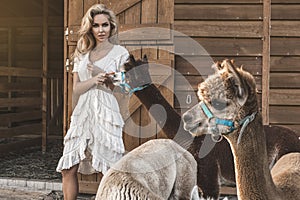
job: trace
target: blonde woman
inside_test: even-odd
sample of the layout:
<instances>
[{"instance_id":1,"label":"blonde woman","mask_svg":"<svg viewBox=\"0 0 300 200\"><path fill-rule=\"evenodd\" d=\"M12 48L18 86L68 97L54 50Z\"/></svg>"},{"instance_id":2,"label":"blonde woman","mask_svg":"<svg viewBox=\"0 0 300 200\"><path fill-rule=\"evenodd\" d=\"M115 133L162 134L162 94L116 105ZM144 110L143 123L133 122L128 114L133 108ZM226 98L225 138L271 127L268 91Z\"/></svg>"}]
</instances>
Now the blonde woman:
<instances>
[{"instance_id":1,"label":"blonde woman","mask_svg":"<svg viewBox=\"0 0 300 200\"><path fill-rule=\"evenodd\" d=\"M96 4L89 9L82 20L77 47L74 53L73 84L73 94L78 97L78 101L72 113L70 127L64 139L64 148L63 155L59 161L57 171L62 173L63 181L63 191L65 200L71 200L76 199L78 192L78 185L77 172L84 174L91 174L95 172L100 172L104 173L116 162L121 158L124 152L124 146L122 138L122 129L124 122L121 116L118 104L116 99L111 92L114 88L110 74L117 72L120 68L127 60L129 56L128 52L124 47L112 43L111 39L117 32L117 27L116 18L113 12L101 4Z\"/></svg>"}]
</instances>

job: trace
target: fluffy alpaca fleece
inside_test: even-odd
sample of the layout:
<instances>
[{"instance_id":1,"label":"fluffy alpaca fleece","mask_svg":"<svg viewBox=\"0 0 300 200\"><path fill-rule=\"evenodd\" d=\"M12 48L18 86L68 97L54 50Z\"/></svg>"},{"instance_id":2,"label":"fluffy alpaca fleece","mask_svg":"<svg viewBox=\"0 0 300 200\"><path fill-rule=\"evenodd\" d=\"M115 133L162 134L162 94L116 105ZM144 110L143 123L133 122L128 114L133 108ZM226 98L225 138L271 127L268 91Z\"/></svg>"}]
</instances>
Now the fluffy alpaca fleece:
<instances>
[{"instance_id":1,"label":"fluffy alpaca fleece","mask_svg":"<svg viewBox=\"0 0 300 200\"><path fill-rule=\"evenodd\" d=\"M156 139L154 140L150 140L127 154L110 169L108 171L103 177L99 186L96 197L97 200L130 200L134 199L139 200L144 200L148 199L155 200L175 200L199 199L195 173L197 173L197 164L192 155L172 140L168 139Z\"/></svg>"}]
</instances>

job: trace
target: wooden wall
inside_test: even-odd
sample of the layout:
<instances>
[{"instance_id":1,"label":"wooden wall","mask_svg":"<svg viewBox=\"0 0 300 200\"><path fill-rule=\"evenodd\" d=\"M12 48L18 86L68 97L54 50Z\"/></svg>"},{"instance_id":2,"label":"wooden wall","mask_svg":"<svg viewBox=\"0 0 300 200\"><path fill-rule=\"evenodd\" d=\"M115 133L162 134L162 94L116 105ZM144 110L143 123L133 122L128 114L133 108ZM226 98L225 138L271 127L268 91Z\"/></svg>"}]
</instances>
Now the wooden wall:
<instances>
[{"instance_id":1,"label":"wooden wall","mask_svg":"<svg viewBox=\"0 0 300 200\"><path fill-rule=\"evenodd\" d=\"M46 108L50 109L48 119L51 120L56 113L57 107L62 105L62 99L63 55L63 0L55 0L49 1L49 5L47 18L48 58L46 62L48 66L48 71L43 74L43 34L45 35L43 28L43 1L38 1L26 0L22 1L10 0L2 0L0 10L0 138L7 138L21 135L26 138L31 138L34 136L40 137L42 132L42 76L46 77L49 82L47 90L48 92L49 104ZM52 124L53 129L52 133L59 134L57 127L62 126L62 122L58 123L59 118ZM60 110L62 115L62 106Z\"/></svg>"},{"instance_id":2,"label":"wooden wall","mask_svg":"<svg viewBox=\"0 0 300 200\"><path fill-rule=\"evenodd\" d=\"M286 125L300 132L300 103L299 99L300 93L300 65L299 61L300 49L300 2L293 0L275 0L271 1L265 0L236 0L232 1L216 0L175 0L175 18L174 29L189 36L205 48L214 61L220 61L225 58L234 59L238 65L244 65L244 69L249 70L255 77L257 82L260 98L262 111L265 124L273 124ZM180 78L175 79L175 92L179 98L185 99L187 95L193 93L197 88L197 84L202 81L206 74L199 74L195 67L201 67L202 62L199 58L199 53L193 51L193 54L185 55L192 63L178 55L175 59L175 68L189 80L193 87L192 92L180 86ZM183 110L198 102L194 94L191 105L174 103L177 109L183 108Z\"/></svg>"}]
</instances>

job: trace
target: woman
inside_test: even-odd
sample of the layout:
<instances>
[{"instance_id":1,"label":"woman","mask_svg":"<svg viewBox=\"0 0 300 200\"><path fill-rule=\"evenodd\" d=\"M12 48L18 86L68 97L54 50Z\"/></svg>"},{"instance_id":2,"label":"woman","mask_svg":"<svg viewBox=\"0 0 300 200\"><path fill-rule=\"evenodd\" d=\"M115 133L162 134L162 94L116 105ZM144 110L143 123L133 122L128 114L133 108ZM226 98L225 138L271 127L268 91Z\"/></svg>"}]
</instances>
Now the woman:
<instances>
[{"instance_id":1,"label":"woman","mask_svg":"<svg viewBox=\"0 0 300 200\"><path fill-rule=\"evenodd\" d=\"M65 200L76 199L78 192L78 185L77 172L84 174L90 174L96 172L100 172L105 173L109 168L113 164L121 158L124 151L124 146L122 138L122 128L124 123L120 113L118 104L116 99L111 92L114 88L110 75L119 70L129 57L128 51L123 47L113 44L110 40L117 32L116 18L113 12L109 10L102 4L96 4L89 9L82 20L77 47L74 53L73 86L73 94L79 97L78 102L74 109L72 114L70 127L64 139L64 148L63 155L59 161L57 171L62 173L63 181L63 191Z\"/></svg>"}]
</instances>

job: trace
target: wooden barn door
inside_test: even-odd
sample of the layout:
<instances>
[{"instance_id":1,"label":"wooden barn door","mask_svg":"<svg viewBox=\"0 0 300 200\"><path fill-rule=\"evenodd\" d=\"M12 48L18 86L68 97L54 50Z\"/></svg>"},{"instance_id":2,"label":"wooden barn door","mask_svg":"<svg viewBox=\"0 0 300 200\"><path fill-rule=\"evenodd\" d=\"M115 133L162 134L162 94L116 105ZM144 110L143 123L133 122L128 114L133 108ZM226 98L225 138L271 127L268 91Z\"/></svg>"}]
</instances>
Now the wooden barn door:
<instances>
[{"instance_id":1,"label":"wooden barn door","mask_svg":"<svg viewBox=\"0 0 300 200\"><path fill-rule=\"evenodd\" d=\"M64 98L65 102L64 111L64 133L65 135L70 123L70 117L72 110L72 64L69 59L76 46L77 38L77 32L80 26L81 18L90 6L96 3L102 3L115 12L119 22L120 43L128 49L136 58L141 58L143 54L147 54L149 60L153 63L159 64L151 68L151 73L153 81L155 82L171 105L173 105L173 82L174 82L172 70L174 60L173 49L173 40L171 30L173 26L174 16L174 0L126 0L122 1L114 0L65 0L65 64L66 62L64 77ZM148 112L134 95L132 95L128 106L130 111L129 115L124 116L126 133L125 131L123 135L126 151L130 151L150 139L164 137L156 123L148 114ZM101 174L95 174L87 176L79 174L80 192L85 193L95 193L102 176ZM159 67L161 64L169 67ZM140 31L131 31L135 29ZM166 87L159 87L163 85Z\"/></svg>"}]
</instances>

